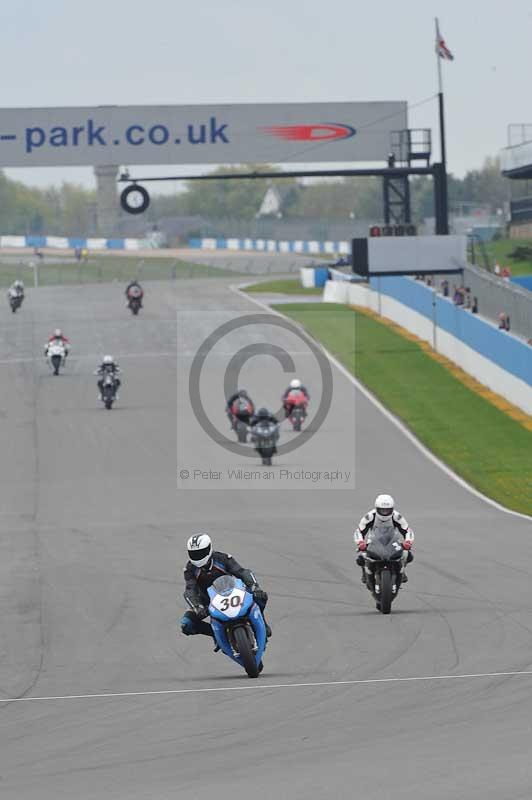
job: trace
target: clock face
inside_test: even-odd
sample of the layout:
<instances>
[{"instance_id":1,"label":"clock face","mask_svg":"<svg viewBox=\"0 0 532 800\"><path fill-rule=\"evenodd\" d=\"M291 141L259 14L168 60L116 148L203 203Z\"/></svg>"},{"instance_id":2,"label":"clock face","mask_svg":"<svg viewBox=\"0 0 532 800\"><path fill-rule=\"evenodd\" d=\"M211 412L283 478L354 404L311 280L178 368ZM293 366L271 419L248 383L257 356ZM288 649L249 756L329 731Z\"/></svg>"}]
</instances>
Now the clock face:
<instances>
[{"instance_id":1,"label":"clock face","mask_svg":"<svg viewBox=\"0 0 532 800\"><path fill-rule=\"evenodd\" d=\"M149 194L145 188L137 184L133 184L124 189L120 198L122 208L127 212L133 214L138 214L142 213L148 208L150 201Z\"/></svg>"}]
</instances>

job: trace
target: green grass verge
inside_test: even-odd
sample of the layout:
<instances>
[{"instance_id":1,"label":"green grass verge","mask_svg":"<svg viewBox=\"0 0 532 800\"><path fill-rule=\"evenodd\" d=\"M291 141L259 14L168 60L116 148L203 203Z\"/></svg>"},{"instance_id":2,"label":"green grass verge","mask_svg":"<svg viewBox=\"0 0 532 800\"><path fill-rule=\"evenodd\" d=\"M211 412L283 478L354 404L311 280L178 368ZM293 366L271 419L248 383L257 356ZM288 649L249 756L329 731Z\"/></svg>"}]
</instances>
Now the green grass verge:
<instances>
[{"instance_id":1,"label":"green grass verge","mask_svg":"<svg viewBox=\"0 0 532 800\"><path fill-rule=\"evenodd\" d=\"M402 419L413 433L433 452L469 483L486 495L508 507L532 515L532 433L454 378L446 368L426 354L418 344L404 338L379 322L344 306L332 304L284 304L277 309L299 322L333 354L397 416Z\"/></svg>"},{"instance_id":2,"label":"green grass verge","mask_svg":"<svg viewBox=\"0 0 532 800\"><path fill-rule=\"evenodd\" d=\"M167 257L112 256L91 254L87 264L78 264L73 258L67 257L61 259L55 256L48 258L46 254L39 266L39 285L73 284L116 281L125 282L137 277L140 281L155 280L167 280L193 278L206 278L234 276L240 274L235 272ZM21 278L29 288L33 285L33 266L37 258L26 256L5 256L0 255L0 287L7 287L17 278Z\"/></svg>"},{"instance_id":3,"label":"green grass verge","mask_svg":"<svg viewBox=\"0 0 532 800\"><path fill-rule=\"evenodd\" d=\"M532 260L515 260L510 257L510 253L520 246L532 247L532 239L515 240L505 239L489 241L484 245L486 250L491 269L496 261L500 264L501 268L505 266L510 266L513 276L532 274ZM483 265L483 259L479 250L476 259L479 265Z\"/></svg>"},{"instance_id":4,"label":"green grass verge","mask_svg":"<svg viewBox=\"0 0 532 800\"><path fill-rule=\"evenodd\" d=\"M252 293L258 293L262 292L269 293L298 294L319 295L323 293L323 288L306 288L302 287L300 282L296 279L277 279L255 284L246 287L244 291Z\"/></svg>"}]
</instances>

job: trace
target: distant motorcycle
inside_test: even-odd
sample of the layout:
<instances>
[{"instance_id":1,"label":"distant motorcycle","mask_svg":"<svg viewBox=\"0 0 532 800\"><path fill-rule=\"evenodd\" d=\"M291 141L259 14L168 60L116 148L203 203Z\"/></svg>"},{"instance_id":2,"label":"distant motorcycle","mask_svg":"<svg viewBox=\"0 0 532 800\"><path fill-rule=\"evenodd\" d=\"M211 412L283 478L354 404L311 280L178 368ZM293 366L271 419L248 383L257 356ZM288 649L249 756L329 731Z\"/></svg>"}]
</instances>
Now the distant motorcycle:
<instances>
[{"instance_id":1,"label":"distant motorcycle","mask_svg":"<svg viewBox=\"0 0 532 800\"><path fill-rule=\"evenodd\" d=\"M250 678L257 678L263 668L262 660L266 645L266 630L263 616L251 593L241 580L231 575L223 575L215 580L208 590L210 601L209 608L210 620L216 642L224 654L243 667Z\"/></svg>"},{"instance_id":2,"label":"distant motorcycle","mask_svg":"<svg viewBox=\"0 0 532 800\"><path fill-rule=\"evenodd\" d=\"M143 290L139 287L135 285L128 290L127 298L128 300L128 306L131 311L133 315L138 315L139 311L142 306Z\"/></svg>"},{"instance_id":3,"label":"distant motorcycle","mask_svg":"<svg viewBox=\"0 0 532 800\"><path fill-rule=\"evenodd\" d=\"M284 404L290 408L288 419L292 425L293 430L298 432L301 431L302 425L307 415L308 398L302 391L296 390L292 390L289 394Z\"/></svg>"},{"instance_id":4,"label":"distant motorcycle","mask_svg":"<svg viewBox=\"0 0 532 800\"><path fill-rule=\"evenodd\" d=\"M139 297L131 297L128 302L128 306L134 315L138 315L139 311L141 307L141 298Z\"/></svg>"},{"instance_id":5,"label":"distant motorcycle","mask_svg":"<svg viewBox=\"0 0 532 800\"><path fill-rule=\"evenodd\" d=\"M255 445L255 449L261 457L263 466L271 466L272 462L272 457L277 451L277 442L279 438L279 425L269 420L259 421L251 428L251 437Z\"/></svg>"},{"instance_id":6,"label":"distant motorcycle","mask_svg":"<svg viewBox=\"0 0 532 800\"><path fill-rule=\"evenodd\" d=\"M21 306L24 298L24 294L9 294L9 302L12 312L16 313L17 309Z\"/></svg>"},{"instance_id":7,"label":"distant motorcycle","mask_svg":"<svg viewBox=\"0 0 532 800\"><path fill-rule=\"evenodd\" d=\"M116 397L117 386L116 385L116 381L114 377L110 372L106 372L103 378L103 383L101 395L106 409L111 410Z\"/></svg>"},{"instance_id":8,"label":"distant motorcycle","mask_svg":"<svg viewBox=\"0 0 532 800\"><path fill-rule=\"evenodd\" d=\"M383 614L389 614L391 610L391 605L397 596L401 584L402 566L402 557L405 546L404 537L391 525L390 527L374 529L368 536L365 565L366 573L366 585L376 602L376 608Z\"/></svg>"},{"instance_id":9,"label":"distant motorcycle","mask_svg":"<svg viewBox=\"0 0 532 800\"><path fill-rule=\"evenodd\" d=\"M253 412L253 408L249 400L239 396L233 403L228 413L232 428L236 432L239 443L247 443L249 421Z\"/></svg>"},{"instance_id":10,"label":"distant motorcycle","mask_svg":"<svg viewBox=\"0 0 532 800\"><path fill-rule=\"evenodd\" d=\"M64 366L66 353L65 348L58 340L50 343L47 348L46 357L49 365L55 376L59 375L59 371L60 367Z\"/></svg>"}]
</instances>

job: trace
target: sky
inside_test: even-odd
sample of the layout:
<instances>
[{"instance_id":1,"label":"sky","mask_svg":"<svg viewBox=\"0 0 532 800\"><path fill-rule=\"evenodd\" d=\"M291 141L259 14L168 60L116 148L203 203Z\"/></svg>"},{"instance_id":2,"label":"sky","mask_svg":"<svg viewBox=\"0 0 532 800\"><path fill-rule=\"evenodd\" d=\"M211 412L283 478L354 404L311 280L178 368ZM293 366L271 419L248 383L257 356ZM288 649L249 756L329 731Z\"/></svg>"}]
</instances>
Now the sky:
<instances>
[{"instance_id":1,"label":"sky","mask_svg":"<svg viewBox=\"0 0 532 800\"><path fill-rule=\"evenodd\" d=\"M481 166L486 157L495 155L507 142L507 124L532 122L528 87L532 72L532 1L508 0L504 5L483 0L400 0L370 0L199 0L33 0L18 0L0 5L0 22L2 30L0 108L47 106L231 103L408 100L410 127L431 127L437 141L437 70L434 49L434 17L439 16L441 33L456 60L442 63L446 109L448 170L458 176ZM6 169L9 176L38 187L68 181L94 185L91 168ZM133 174L168 174L168 170L150 167Z\"/></svg>"}]
</instances>

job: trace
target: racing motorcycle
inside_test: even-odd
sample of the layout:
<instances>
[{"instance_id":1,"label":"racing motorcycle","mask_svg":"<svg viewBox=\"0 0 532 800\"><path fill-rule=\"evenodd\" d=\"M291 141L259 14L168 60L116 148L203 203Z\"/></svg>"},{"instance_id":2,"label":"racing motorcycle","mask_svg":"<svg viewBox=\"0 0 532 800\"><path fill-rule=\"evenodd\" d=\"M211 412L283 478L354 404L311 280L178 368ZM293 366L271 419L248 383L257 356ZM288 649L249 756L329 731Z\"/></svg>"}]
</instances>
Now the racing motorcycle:
<instances>
[{"instance_id":1,"label":"racing motorcycle","mask_svg":"<svg viewBox=\"0 0 532 800\"><path fill-rule=\"evenodd\" d=\"M129 290L128 297L128 306L131 311L133 315L138 315L140 309L142 304L142 291L138 287L134 286Z\"/></svg>"},{"instance_id":2,"label":"racing motorcycle","mask_svg":"<svg viewBox=\"0 0 532 800\"><path fill-rule=\"evenodd\" d=\"M288 418L292 426L293 430L297 432L301 431L303 422L307 415L307 410L308 400L304 392L298 390L294 390L289 393L284 405L291 408Z\"/></svg>"},{"instance_id":3,"label":"racing motorcycle","mask_svg":"<svg viewBox=\"0 0 532 800\"><path fill-rule=\"evenodd\" d=\"M210 598L209 608L210 622L217 645L227 656L243 667L250 678L257 678L263 668L262 660L266 645L266 628L260 608L255 602L252 594L241 580L231 575L223 575L215 580L207 590Z\"/></svg>"},{"instance_id":4,"label":"racing motorcycle","mask_svg":"<svg viewBox=\"0 0 532 800\"><path fill-rule=\"evenodd\" d=\"M401 583L403 549L410 549L410 542L404 541L403 536L392 526L373 529L368 537L365 562L366 578L366 585L376 601L376 608L383 614L389 614L391 610L391 605L397 596Z\"/></svg>"},{"instance_id":5,"label":"racing motorcycle","mask_svg":"<svg viewBox=\"0 0 532 800\"><path fill-rule=\"evenodd\" d=\"M113 403L116 398L116 382L113 376L110 372L106 372L103 377L103 383L101 395L106 409L111 410Z\"/></svg>"},{"instance_id":6,"label":"racing motorcycle","mask_svg":"<svg viewBox=\"0 0 532 800\"><path fill-rule=\"evenodd\" d=\"M244 398L240 397L234 401L228 413L232 429L236 432L239 443L247 443L248 428L249 420L253 412L252 404Z\"/></svg>"},{"instance_id":7,"label":"racing motorcycle","mask_svg":"<svg viewBox=\"0 0 532 800\"><path fill-rule=\"evenodd\" d=\"M9 302L12 312L16 313L17 309L21 306L24 298L24 294L9 294Z\"/></svg>"},{"instance_id":8,"label":"racing motorcycle","mask_svg":"<svg viewBox=\"0 0 532 800\"><path fill-rule=\"evenodd\" d=\"M251 436L255 445L255 449L261 457L263 466L271 466L272 462L272 457L277 451L276 445L279 438L279 425L269 420L259 421L251 428Z\"/></svg>"},{"instance_id":9,"label":"racing motorcycle","mask_svg":"<svg viewBox=\"0 0 532 800\"><path fill-rule=\"evenodd\" d=\"M58 341L53 341L47 346L46 357L49 365L55 376L59 375L59 370L61 366L64 366L66 353L64 345Z\"/></svg>"}]
</instances>

